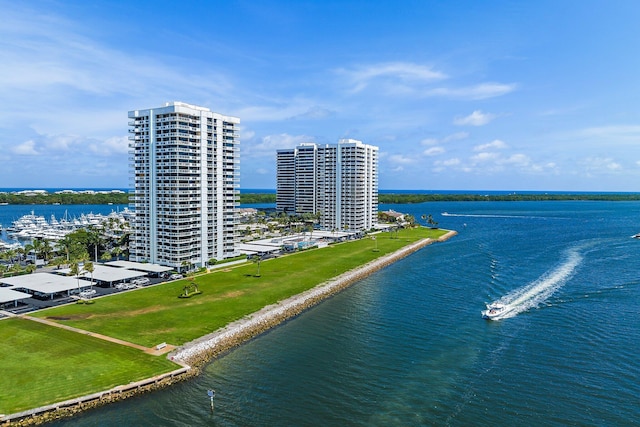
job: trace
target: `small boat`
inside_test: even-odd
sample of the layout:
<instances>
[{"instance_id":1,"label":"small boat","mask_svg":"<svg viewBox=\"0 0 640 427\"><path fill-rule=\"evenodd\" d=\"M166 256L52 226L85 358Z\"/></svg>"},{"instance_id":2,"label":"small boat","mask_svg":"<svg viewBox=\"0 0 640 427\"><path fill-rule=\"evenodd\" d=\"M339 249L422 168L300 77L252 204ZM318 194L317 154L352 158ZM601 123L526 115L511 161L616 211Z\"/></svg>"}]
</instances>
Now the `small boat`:
<instances>
[{"instance_id":1,"label":"small boat","mask_svg":"<svg viewBox=\"0 0 640 427\"><path fill-rule=\"evenodd\" d=\"M639 233L637 234L636 234L630 237L634 238L639 239L640 239L640 233Z\"/></svg>"},{"instance_id":2,"label":"small boat","mask_svg":"<svg viewBox=\"0 0 640 427\"><path fill-rule=\"evenodd\" d=\"M494 302L486 305L487 309L482 311L481 312L483 318L491 320L498 317L502 316L511 311L511 308L501 303Z\"/></svg>"}]
</instances>

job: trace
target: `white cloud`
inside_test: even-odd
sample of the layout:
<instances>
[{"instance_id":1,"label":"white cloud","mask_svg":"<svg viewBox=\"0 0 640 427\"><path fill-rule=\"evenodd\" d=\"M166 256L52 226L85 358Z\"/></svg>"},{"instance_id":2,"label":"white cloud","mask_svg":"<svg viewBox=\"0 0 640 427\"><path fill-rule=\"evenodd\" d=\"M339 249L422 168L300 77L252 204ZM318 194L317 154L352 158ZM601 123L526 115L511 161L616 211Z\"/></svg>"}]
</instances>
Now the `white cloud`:
<instances>
[{"instance_id":1,"label":"white cloud","mask_svg":"<svg viewBox=\"0 0 640 427\"><path fill-rule=\"evenodd\" d=\"M508 145L502 141L497 139L489 143L480 145L474 147L473 150L477 152L480 151L492 150L493 149L497 150L504 149L508 147Z\"/></svg>"},{"instance_id":2,"label":"white cloud","mask_svg":"<svg viewBox=\"0 0 640 427\"><path fill-rule=\"evenodd\" d=\"M458 117L454 119L454 124L460 126L468 126L466 125L475 126L482 126L487 124L493 120L497 116L489 113L484 113L480 110L475 110L469 115L465 117Z\"/></svg>"},{"instance_id":3,"label":"white cloud","mask_svg":"<svg viewBox=\"0 0 640 427\"><path fill-rule=\"evenodd\" d=\"M317 106L311 106L306 112L290 117L295 120L306 119L313 119L311 120L323 119L335 115L335 112L329 109Z\"/></svg>"},{"instance_id":4,"label":"white cloud","mask_svg":"<svg viewBox=\"0 0 640 427\"><path fill-rule=\"evenodd\" d=\"M423 154L426 156L435 156L441 154L445 152L445 150L444 148L439 146L435 146L427 149L423 151Z\"/></svg>"},{"instance_id":5,"label":"white cloud","mask_svg":"<svg viewBox=\"0 0 640 427\"><path fill-rule=\"evenodd\" d=\"M468 138L469 133L465 132L459 132L449 135L448 135L440 140L435 138L426 138L421 141L421 145L429 146L436 145L440 143L447 143L453 141L462 140Z\"/></svg>"},{"instance_id":6,"label":"white cloud","mask_svg":"<svg viewBox=\"0 0 640 427\"><path fill-rule=\"evenodd\" d=\"M256 158L268 156L275 158L278 149L285 149L294 148L304 142L313 142L313 138L305 135L290 135L286 133L278 134L264 136L258 143L248 143L241 145L241 154L242 158Z\"/></svg>"},{"instance_id":7,"label":"white cloud","mask_svg":"<svg viewBox=\"0 0 640 427\"><path fill-rule=\"evenodd\" d=\"M406 164L411 164L416 162L416 158L414 157L409 156L400 154L395 154L388 156L388 160L390 163L399 165Z\"/></svg>"},{"instance_id":8,"label":"white cloud","mask_svg":"<svg viewBox=\"0 0 640 427\"><path fill-rule=\"evenodd\" d=\"M350 69L341 69L337 70L338 74L344 75L348 78L352 93L360 92L375 82L377 83L396 84L396 90L403 87L397 83L406 84L411 84L429 82L448 78L445 74L435 70L431 67L413 63L401 62L394 62L390 63L384 63L361 66Z\"/></svg>"},{"instance_id":9,"label":"white cloud","mask_svg":"<svg viewBox=\"0 0 640 427\"><path fill-rule=\"evenodd\" d=\"M443 142L447 142L461 140L468 138L469 134L468 132L459 132L446 136L443 140Z\"/></svg>"},{"instance_id":10,"label":"white cloud","mask_svg":"<svg viewBox=\"0 0 640 427\"><path fill-rule=\"evenodd\" d=\"M471 157L471 161L473 164L489 162L490 161L494 161L500 158L500 154L491 152L481 152Z\"/></svg>"},{"instance_id":11,"label":"white cloud","mask_svg":"<svg viewBox=\"0 0 640 427\"><path fill-rule=\"evenodd\" d=\"M581 161L580 163L584 168L587 174L596 173L611 173L620 171L623 169L622 165L611 158L605 157L588 157Z\"/></svg>"},{"instance_id":12,"label":"white cloud","mask_svg":"<svg viewBox=\"0 0 640 427\"><path fill-rule=\"evenodd\" d=\"M35 149L35 142L32 140L28 140L23 143L12 148L12 152L19 155L37 155L41 154Z\"/></svg>"},{"instance_id":13,"label":"white cloud","mask_svg":"<svg viewBox=\"0 0 640 427\"><path fill-rule=\"evenodd\" d=\"M623 141L627 142L638 143L640 142L640 126L634 125L610 125L612 126L607 126L587 128L579 131L580 136L603 139L615 140L619 142Z\"/></svg>"},{"instance_id":14,"label":"white cloud","mask_svg":"<svg viewBox=\"0 0 640 427\"><path fill-rule=\"evenodd\" d=\"M98 141L90 144L90 149L97 154L104 156L108 156L114 154L127 154L129 149L129 142L127 136L114 136L107 139L103 141Z\"/></svg>"},{"instance_id":15,"label":"white cloud","mask_svg":"<svg viewBox=\"0 0 640 427\"><path fill-rule=\"evenodd\" d=\"M432 138L426 138L421 141L421 145L429 146L431 145L435 145L439 143L438 139Z\"/></svg>"},{"instance_id":16,"label":"white cloud","mask_svg":"<svg viewBox=\"0 0 640 427\"><path fill-rule=\"evenodd\" d=\"M460 165L461 163L460 159L456 158L449 158L451 159L444 160L440 160L433 162L434 166L433 171L436 172L441 172L449 168L456 167Z\"/></svg>"},{"instance_id":17,"label":"white cloud","mask_svg":"<svg viewBox=\"0 0 640 427\"><path fill-rule=\"evenodd\" d=\"M483 83L472 86L457 88L438 88L429 90L424 94L427 96L440 96L454 98L459 98L477 100L501 96L507 94L516 90L517 85L515 84L489 83Z\"/></svg>"}]
</instances>

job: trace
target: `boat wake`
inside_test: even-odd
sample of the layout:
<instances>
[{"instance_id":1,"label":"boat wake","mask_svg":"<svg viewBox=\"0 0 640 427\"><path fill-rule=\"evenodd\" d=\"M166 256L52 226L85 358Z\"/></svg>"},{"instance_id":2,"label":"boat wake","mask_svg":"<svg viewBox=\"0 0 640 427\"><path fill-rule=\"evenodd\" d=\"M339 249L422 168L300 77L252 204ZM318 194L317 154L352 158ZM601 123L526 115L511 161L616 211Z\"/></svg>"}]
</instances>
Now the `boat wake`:
<instances>
[{"instance_id":1,"label":"boat wake","mask_svg":"<svg viewBox=\"0 0 640 427\"><path fill-rule=\"evenodd\" d=\"M488 214L459 214L446 212L442 212L441 215L451 217L461 217L484 218L505 218L528 219L548 219L548 217L539 216L521 215L510 215Z\"/></svg>"},{"instance_id":2,"label":"boat wake","mask_svg":"<svg viewBox=\"0 0 640 427\"><path fill-rule=\"evenodd\" d=\"M567 256L563 263L556 268L546 273L531 283L515 290L495 301L487 305L487 310L497 306L501 307L500 313L495 315L490 316L490 320L498 320L513 317L520 313L536 307L545 301L571 278L577 267L582 262L583 258L577 248L573 248L567 252Z\"/></svg>"}]
</instances>

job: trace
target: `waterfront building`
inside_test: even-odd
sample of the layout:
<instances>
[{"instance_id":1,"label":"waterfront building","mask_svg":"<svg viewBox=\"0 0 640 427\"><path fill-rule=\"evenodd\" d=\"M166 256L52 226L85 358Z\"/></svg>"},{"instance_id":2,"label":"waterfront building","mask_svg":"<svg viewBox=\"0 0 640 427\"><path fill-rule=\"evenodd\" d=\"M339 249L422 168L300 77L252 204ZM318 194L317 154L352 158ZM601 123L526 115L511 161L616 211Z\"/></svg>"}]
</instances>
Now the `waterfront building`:
<instances>
[{"instance_id":1,"label":"waterfront building","mask_svg":"<svg viewBox=\"0 0 640 427\"><path fill-rule=\"evenodd\" d=\"M342 139L336 144L326 144L304 143L292 149L277 150L277 185L276 208L278 212L299 215L307 213L319 216L320 227L329 230L365 230L374 227L377 222L378 196L378 147L370 145L351 139Z\"/></svg>"},{"instance_id":2,"label":"waterfront building","mask_svg":"<svg viewBox=\"0 0 640 427\"><path fill-rule=\"evenodd\" d=\"M218 114L207 108L174 101L162 107L128 112L133 193L131 203L135 209L130 246L130 260L160 264L180 269L196 266L202 267L212 258L219 260L237 255L234 247L238 240L239 170L239 118Z\"/></svg>"}]
</instances>

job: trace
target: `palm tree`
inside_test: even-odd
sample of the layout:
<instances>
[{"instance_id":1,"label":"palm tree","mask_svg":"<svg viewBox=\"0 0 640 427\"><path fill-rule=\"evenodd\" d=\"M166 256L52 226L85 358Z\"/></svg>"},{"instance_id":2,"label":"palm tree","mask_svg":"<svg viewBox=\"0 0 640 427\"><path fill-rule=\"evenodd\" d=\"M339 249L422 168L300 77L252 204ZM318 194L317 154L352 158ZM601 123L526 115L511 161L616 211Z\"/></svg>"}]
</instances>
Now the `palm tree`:
<instances>
[{"instance_id":1,"label":"palm tree","mask_svg":"<svg viewBox=\"0 0 640 427\"><path fill-rule=\"evenodd\" d=\"M16 250L14 249L10 249L5 252L7 259L12 264L16 255Z\"/></svg>"},{"instance_id":2,"label":"palm tree","mask_svg":"<svg viewBox=\"0 0 640 427\"><path fill-rule=\"evenodd\" d=\"M28 252L26 249L31 245L26 245L25 247L21 247L17 249L16 250L18 258L18 261L20 261L24 258Z\"/></svg>"},{"instance_id":3,"label":"palm tree","mask_svg":"<svg viewBox=\"0 0 640 427\"><path fill-rule=\"evenodd\" d=\"M58 240L57 245L61 248L65 250L66 254L66 257L67 263L70 259L70 255L71 249L74 245L74 241L69 235L65 235L62 239Z\"/></svg>"},{"instance_id":4,"label":"palm tree","mask_svg":"<svg viewBox=\"0 0 640 427\"><path fill-rule=\"evenodd\" d=\"M56 268L60 268L61 264L65 264L65 259L62 257L56 257L51 261L51 265L55 266Z\"/></svg>"},{"instance_id":5,"label":"palm tree","mask_svg":"<svg viewBox=\"0 0 640 427\"><path fill-rule=\"evenodd\" d=\"M116 258L116 259L120 259L119 258L123 251L121 247L119 246L117 246L113 248L111 252L112 252L113 256L117 257Z\"/></svg>"},{"instance_id":6,"label":"palm tree","mask_svg":"<svg viewBox=\"0 0 640 427\"><path fill-rule=\"evenodd\" d=\"M32 248L34 252L35 256L34 264L37 266L38 254L43 251L42 250L44 245L42 240L40 239L34 239L32 243Z\"/></svg>"},{"instance_id":7,"label":"palm tree","mask_svg":"<svg viewBox=\"0 0 640 427\"><path fill-rule=\"evenodd\" d=\"M254 276L256 277L260 277L260 266L262 258L262 257L256 254L257 255L252 255L250 259L252 262L257 264L257 274Z\"/></svg>"},{"instance_id":8,"label":"palm tree","mask_svg":"<svg viewBox=\"0 0 640 427\"><path fill-rule=\"evenodd\" d=\"M53 252L53 248L51 244L50 240L46 239L44 241L43 239L43 244L41 250L41 252L43 255L44 260L47 261L49 260L51 255Z\"/></svg>"},{"instance_id":9,"label":"palm tree","mask_svg":"<svg viewBox=\"0 0 640 427\"><path fill-rule=\"evenodd\" d=\"M86 237L88 246L93 246L94 252L94 261L97 262L98 247L104 242L98 230L97 230L92 226L88 228Z\"/></svg>"},{"instance_id":10,"label":"palm tree","mask_svg":"<svg viewBox=\"0 0 640 427\"><path fill-rule=\"evenodd\" d=\"M95 269L93 262L89 261L86 261L83 266L83 270L90 273L91 275L91 288L93 285L93 273Z\"/></svg>"},{"instance_id":11,"label":"palm tree","mask_svg":"<svg viewBox=\"0 0 640 427\"><path fill-rule=\"evenodd\" d=\"M80 289L79 282L79 275L81 270L79 266L79 262L77 261L73 261L70 265L70 269L69 274L75 276L77 281L78 293Z\"/></svg>"}]
</instances>

